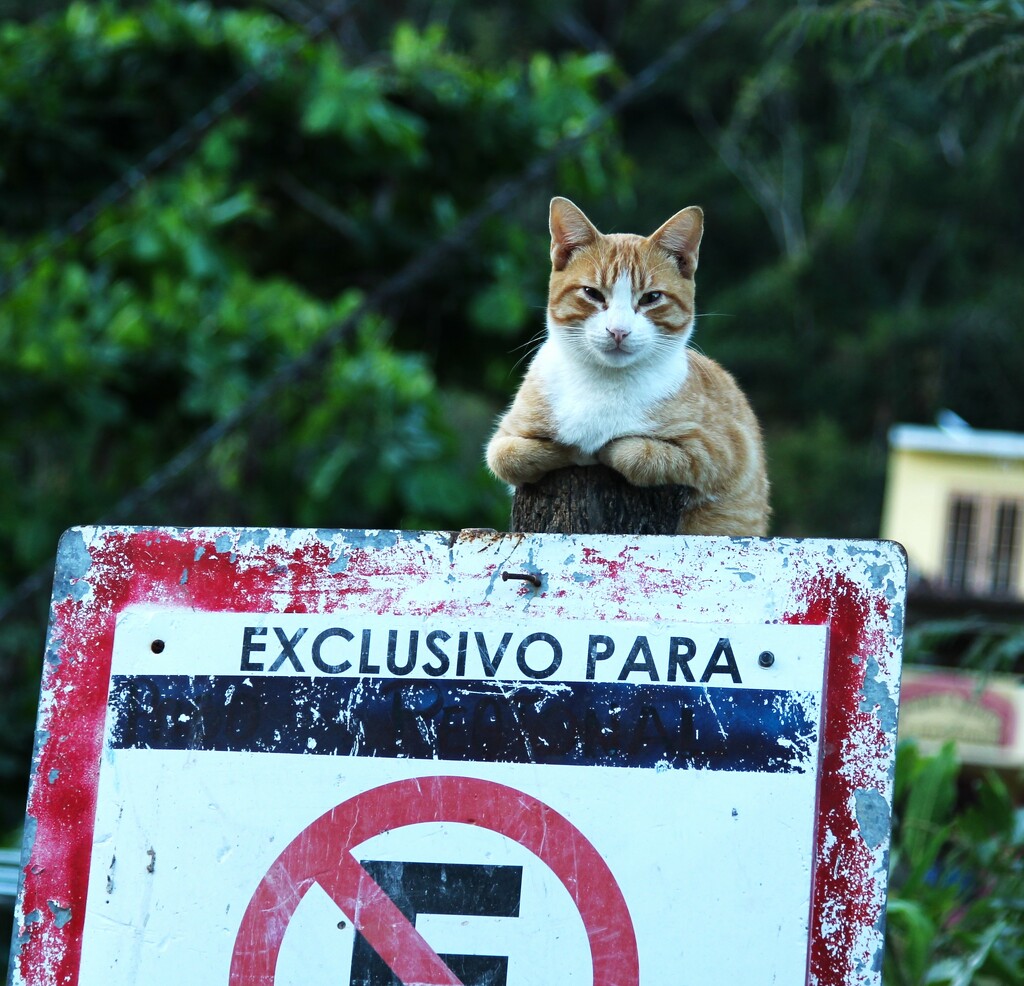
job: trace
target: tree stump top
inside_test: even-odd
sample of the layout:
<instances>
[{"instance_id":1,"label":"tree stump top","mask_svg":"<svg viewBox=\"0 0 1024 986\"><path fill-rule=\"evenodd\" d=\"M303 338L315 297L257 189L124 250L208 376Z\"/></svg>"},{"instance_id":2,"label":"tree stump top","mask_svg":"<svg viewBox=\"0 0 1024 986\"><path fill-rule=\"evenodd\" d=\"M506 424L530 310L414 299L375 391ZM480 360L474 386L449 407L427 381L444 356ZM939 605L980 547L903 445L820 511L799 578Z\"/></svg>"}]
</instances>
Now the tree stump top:
<instances>
[{"instance_id":1,"label":"tree stump top","mask_svg":"<svg viewBox=\"0 0 1024 986\"><path fill-rule=\"evenodd\" d=\"M684 486L637 487L627 482L619 473L602 465L563 468L545 475L539 482L518 488L514 496L510 525L510 532L584 534L678 534L681 516L692 505L692 489Z\"/></svg>"}]
</instances>

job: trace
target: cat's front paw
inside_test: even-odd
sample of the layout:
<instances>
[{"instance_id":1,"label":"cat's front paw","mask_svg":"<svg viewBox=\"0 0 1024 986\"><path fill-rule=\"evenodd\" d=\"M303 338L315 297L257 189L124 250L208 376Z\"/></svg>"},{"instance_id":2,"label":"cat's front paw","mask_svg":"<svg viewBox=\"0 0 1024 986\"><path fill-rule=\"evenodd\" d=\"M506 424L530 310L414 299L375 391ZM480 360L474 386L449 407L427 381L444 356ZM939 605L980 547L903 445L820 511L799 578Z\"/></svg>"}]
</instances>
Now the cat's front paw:
<instances>
[{"instance_id":1,"label":"cat's front paw","mask_svg":"<svg viewBox=\"0 0 1024 986\"><path fill-rule=\"evenodd\" d=\"M487 453L487 463L494 475L511 486L516 487L535 482L544 475L545 470L539 460L534 447L536 443L532 440L515 437L497 437L490 443Z\"/></svg>"},{"instance_id":2,"label":"cat's front paw","mask_svg":"<svg viewBox=\"0 0 1024 986\"><path fill-rule=\"evenodd\" d=\"M643 438L628 436L612 439L599 449L597 456L599 462L621 474L631 483L635 485L645 485L638 481L639 472L638 467L644 459L643 448Z\"/></svg>"},{"instance_id":3,"label":"cat's front paw","mask_svg":"<svg viewBox=\"0 0 1024 986\"><path fill-rule=\"evenodd\" d=\"M487 462L490 469L498 478L515 487L537 482L548 472L572 464L572 449L552 440L503 435L496 435L490 443L487 452Z\"/></svg>"},{"instance_id":4,"label":"cat's front paw","mask_svg":"<svg viewBox=\"0 0 1024 986\"><path fill-rule=\"evenodd\" d=\"M653 486L671 484L692 485L684 476L683 462L677 449L660 440L639 436L624 436L610 441L599 450L597 458L600 462L618 472L630 483L637 486Z\"/></svg>"}]
</instances>

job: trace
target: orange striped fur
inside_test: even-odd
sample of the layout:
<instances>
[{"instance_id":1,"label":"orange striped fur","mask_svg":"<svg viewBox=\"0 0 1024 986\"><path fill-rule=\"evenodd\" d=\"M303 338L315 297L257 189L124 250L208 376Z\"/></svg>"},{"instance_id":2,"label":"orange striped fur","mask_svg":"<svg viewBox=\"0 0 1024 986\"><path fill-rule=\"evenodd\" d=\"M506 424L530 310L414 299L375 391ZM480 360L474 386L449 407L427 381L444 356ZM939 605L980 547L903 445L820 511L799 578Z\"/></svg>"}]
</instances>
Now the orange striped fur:
<instances>
[{"instance_id":1,"label":"orange striped fur","mask_svg":"<svg viewBox=\"0 0 1024 986\"><path fill-rule=\"evenodd\" d=\"M768 487L760 429L748 402L731 376L721 366L688 348L695 318L694 279L703 227L702 210L692 206L677 213L649 237L626 234L601 235L574 203L555 197L550 208L551 259L546 340L537 353L512 404L487 447L487 462L494 474L515 487L536 481L547 472L569 465L606 464L637 486L683 484L696 490L696 506L680 519L679 533L764 536L768 531Z\"/></svg>"}]
</instances>

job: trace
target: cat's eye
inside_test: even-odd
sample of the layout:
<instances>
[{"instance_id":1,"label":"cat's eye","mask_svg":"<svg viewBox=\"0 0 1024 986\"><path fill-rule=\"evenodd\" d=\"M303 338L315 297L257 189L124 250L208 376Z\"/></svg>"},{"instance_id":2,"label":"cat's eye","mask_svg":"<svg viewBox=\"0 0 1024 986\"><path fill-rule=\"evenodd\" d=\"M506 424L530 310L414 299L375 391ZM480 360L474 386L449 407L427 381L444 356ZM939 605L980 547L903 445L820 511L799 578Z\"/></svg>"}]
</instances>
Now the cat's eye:
<instances>
[{"instance_id":1,"label":"cat's eye","mask_svg":"<svg viewBox=\"0 0 1024 986\"><path fill-rule=\"evenodd\" d=\"M642 295L639 300L639 304L642 306L646 306L654 304L661 300L663 293L659 291L651 291Z\"/></svg>"},{"instance_id":2,"label":"cat's eye","mask_svg":"<svg viewBox=\"0 0 1024 986\"><path fill-rule=\"evenodd\" d=\"M582 290L586 297L593 301L601 303L605 301L604 295L597 289L591 286L583 286Z\"/></svg>"}]
</instances>

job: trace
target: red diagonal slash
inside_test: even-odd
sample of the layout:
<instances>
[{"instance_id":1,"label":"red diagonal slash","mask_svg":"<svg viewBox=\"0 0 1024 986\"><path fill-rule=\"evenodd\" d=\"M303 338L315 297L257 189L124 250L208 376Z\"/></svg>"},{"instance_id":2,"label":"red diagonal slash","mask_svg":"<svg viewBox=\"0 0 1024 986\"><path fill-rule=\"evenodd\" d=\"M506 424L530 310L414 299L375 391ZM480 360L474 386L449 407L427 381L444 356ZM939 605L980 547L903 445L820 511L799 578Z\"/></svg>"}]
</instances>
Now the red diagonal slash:
<instances>
[{"instance_id":1,"label":"red diagonal slash","mask_svg":"<svg viewBox=\"0 0 1024 986\"><path fill-rule=\"evenodd\" d=\"M237 934L230 969L229 986L272 986L281 942L295 909L314 882L321 885L405 986L459 986L463 985L353 856L354 847L383 832L422 822L457 822L484 827L514 840L538 856L562 882L579 910L590 943L594 986L639 986L639 964L635 934L623 895L602 856L571 822L541 801L505 785L474 778L437 776L393 782L360 794L328 811L299 834L278 857L252 896Z\"/></svg>"}]
</instances>

